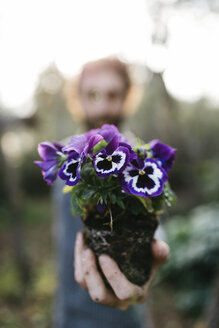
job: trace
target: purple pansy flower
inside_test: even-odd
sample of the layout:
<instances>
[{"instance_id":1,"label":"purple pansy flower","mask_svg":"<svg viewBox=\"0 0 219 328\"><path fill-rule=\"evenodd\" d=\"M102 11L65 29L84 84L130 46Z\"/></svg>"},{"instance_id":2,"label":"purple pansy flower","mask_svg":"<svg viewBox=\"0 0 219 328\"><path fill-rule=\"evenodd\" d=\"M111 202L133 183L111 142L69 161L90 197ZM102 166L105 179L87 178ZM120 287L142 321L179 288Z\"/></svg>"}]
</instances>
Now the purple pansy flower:
<instances>
[{"instance_id":1,"label":"purple pansy flower","mask_svg":"<svg viewBox=\"0 0 219 328\"><path fill-rule=\"evenodd\" d=\"M69 156L68 159L61 168L59 172L59 177L64 180L66 180L66 184L70 186L73 186L77 184L80 178L80 176L81 166L83 162L84 156L82 156L76 152L72 152Z\"/></svg>"},{"instance_id":2,"label":"purple pansy flower","mask_svg":"<svg viewBox=\"0 0 219 328\"><path fill-rule=\"evenodd\" d=\"M86 135L88 134L77 135L71 138L71 139L68 144L64 147L63 146L62 151L66 154L72 154L70 153L75 152L78 154L82 154L86 156L92 149L96 144L102 140L103 140L103 137L97 133L96 134L92 134Z\"/></svg>"},{"instance_id":3,"label":"purple pansy flower","mask_svg":"<svg viewBox=\"0 0 219 328\"><path fill-rule=\"evenodd\" d=\"M103 139L108 143L113 139L116 134L119 138L120 141L122 139L122 135L119 132L118 128L115 126L111 124L103 124L101 128L97 129L92 129L84 134L84 135L87 141L88 140L92 137L98 135L102 136Z\"/></svg>"},{"instance_id":4,"label":"purple pansy flower","mask_svg":"<svg viewBox=\"0 0 219 328\"><path fill-rule=\"evenodd\" d=\"M94 156L93 161L94 167L96 172L99 177L107 177L113 174L119 173L125 168L129 161L130 155L130 146L123 142L121 146L119 141L121 137L116 134L115 134L113 138L109 143L104 149Z\"/></svg>"},{"instance_id":5,"label":"purple pansy flower","mask_svg":"<svg viewBox=\"0 0 219 328\"><path fill-rule=\"evenodd\" d=\"M64 180L66 180L66 184L72 186L76 185L78 182L80 178L80 173L82 160L84 157L84 151L86 144L86 139L84 135L74 135L66 146L62 148L62 150L68 157L67 161L64 163L59 172L59 177Z\"/></svg>"},{"instance_id":6,"label":"purple pansy flower","mask_svg":"<svg viewBox=\"0 0 219 328\"><path fill-rule=\"evenodd\" d=\"M119 181L123 190L127 193L147 197L152 197L160 195L162 193L164 182L166 182L168 177L164 169L160 167L156 160L150 158L146 158L142 160L138 158L132 161L127 166L119 176Z\"/></svg>"},{"instance_id":7,"label":"purple pansy flower","mask_svg":"<svg viewBox=\"0 0 219 328\"><path fill-rule=\"evenodd\" d=\"M99 154L102 156L107 157L106 161L109 165L107 167L111 166L109 162L112 160L113 168L113 172L119 172L124 166L127 162L129 157L128 156L129 151L126 147L121 147L117 149L117 153L113 152L118 148L119 140L121 140L121 136L117 128L113 125L105 124L99 129L94 129L84 134L74 136L66 146L62 148L62 151L69 156L67 160L59 172L59 176L64 180L66 180L66 184L72 186L77 184L80 178L81 165L86 161L88 154L92 157L95 157L96 161L101 161L102 158L99 159L97 158ZM92 150L97 143L104 139L109 145L96 156L92 154ZM107 176L111 174L108 169L108 175L102 170L98 171L98 167L102 165L98 163L97 169L97 173L99 173L99 176ZM112 158L109 156L112 155Z\"/></svg>"},{"instance_id":8,"label":"purple pansy flower","mask_svg":"<svg viewBox=\"0 0 219 328\"><path fill-rule=\"evenodd\" d=\"M164 144L158 140L153 140L149 143L151 147L151 152L153 156L153 158L157 159L158 163L167 171L169 171L171 168L174 162L176 149Z\"/></svg>"},{"instance_id":9,"label":"purple pansy flower","mask_svg":"<svg viewBox=\"0 0 219 328\"><path fill-rule=\"evenodd\" d=\"M41 143L38 146L38 152L40 156L42 159L42 161L34 161L35 164L39 166L42 170L43 178L49 185L53 184L57 176L58 172L58 163L59 165L58 158L61 156L56 152L61 152L63 145L60 144L55 142L53 143L46 141Z\"/></svg>"},{"instance_id":10,"label":"purple pansy flower","mask_svg":"<svg viewBox=\"0 0 219 328\"><path fill-rule=\"evenodd\" d=\"M108 144L116 135L117 137L119 142L120 141L122 140L122 136L119 131L117 127L115 125L111 124L105 124L99 129L98 134L102 135L104 139Z\"/></svg>"},{"instance_id":11,"label":"purple pansy flower","mask_svg":"<svg viewBox=\"0 0 219 328\"><path fill-rule=\"evenodd\" d=\"M62 148L62 151L66 154L70 154L71 152L75 152L79 154L81 154L83 152L86 145L86 140L87 142L85 135L81 134L82 135L77 135L73 136L69 142Z\"/></svg>"},{"instance_id":12,"label":"purple pansy flower","mask_svg":"<svg viewBox=\"0 0 219 328\"><path fill-rule=\"evenodd\" d=\"M100 133L99 132L100 129L99 128L97 129L92 129L87 132L84 134L86 138L86 140L89 140L90 138L91 137Z\"/></svg>"},{"instance_id":13,"label":"purple pansy flower","mask_svg":"<svg viewBox=\"0 0 219 328\"><path fill-rule=\"evenodd\" d=\"M86 136L86 134L81 134L83 135L78 135L74 136L66 146L61 149L66 154L68 154L68 158L60 170L59 175L61 179L66 180L66 184L72 186L76 185L80 179L81 165L86 161L88 153L90 152L95 145L104 138L98 134L94 135Z\"/></svg>"}]
</instances>

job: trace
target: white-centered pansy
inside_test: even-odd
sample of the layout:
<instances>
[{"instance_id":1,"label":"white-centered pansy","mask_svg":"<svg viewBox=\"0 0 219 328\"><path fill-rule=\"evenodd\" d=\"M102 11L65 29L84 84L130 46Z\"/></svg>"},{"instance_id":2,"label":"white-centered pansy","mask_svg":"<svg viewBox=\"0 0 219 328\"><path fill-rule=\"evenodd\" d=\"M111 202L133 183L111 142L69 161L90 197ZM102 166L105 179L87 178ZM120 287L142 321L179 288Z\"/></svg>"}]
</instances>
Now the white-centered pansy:
<instances>
[{"instance_id":1,"label":"white-centered pansy","mask_svg":"<svg viewBox=\"0 0 219 328\"><path fill-rule=\"evenodd\" d=\"M129 172L133 170L133 167L128 166L123 172L125 181L126 181L128 185L131 182L132 187L137 191L140 193L140 192L145 193L145 192L150 195L157 192L159 189L161 185L159 178L160 179L161 179L163 175L162 171L159 169L155 163L147 163L144 169L138 172L140 174L133 177L131 177ZM148 177L153 181L154 185L152 188L147 187L147 184L143 187L138 186L139 179L139 175L141 176L146 174L145 169L148 167L152 167L153 169L153 173L151 174L147 174L147 178Z\"/></svg>"},{"instance_id":2,"label":"white-centered pansy","mask_svg":"<svg viewBox=\"0 0 219 328\"><path fill-rule=\"evenodd\" d=\"M120 181L122 186L125 190L130 192L130 193L146 197L150 197L157 196L162 193L163 185L167 179L167 175L165 171L159 165L155 160L151 159L145 159L144 162L142 160L140 164L136 161L131 162L124 170L121 175L122 177Z\"/></svg>"},{"instance_id":3,"label":"white-centered pansy","mask_svg":"<svg viewBox=\"0 0 219 328\"><path fill-rule=\"evenodd\" d=\"M63 171L66 176L69 176L69 181L74 182L77 178L77 170L79 169L80 171L80 167L78 168L79 163L79 161L74 159L70 160L72 161L67 162L64 170Z\"/></svg>"},{"instance_id":4,"label":"white-centered pansy","mask_svg":"<svg viewBox=\"0 0 219 328\"><path fill-rule=\"evenodd\" d=\"M111 173L117 172L125 165L127 154L122 151L116 151L112 153L114 154L109 155L105 155L101 153L97 155L94 161L94 164L96 172L102 174L107 174L107 175Z\"/></svg>"}]
</instances>

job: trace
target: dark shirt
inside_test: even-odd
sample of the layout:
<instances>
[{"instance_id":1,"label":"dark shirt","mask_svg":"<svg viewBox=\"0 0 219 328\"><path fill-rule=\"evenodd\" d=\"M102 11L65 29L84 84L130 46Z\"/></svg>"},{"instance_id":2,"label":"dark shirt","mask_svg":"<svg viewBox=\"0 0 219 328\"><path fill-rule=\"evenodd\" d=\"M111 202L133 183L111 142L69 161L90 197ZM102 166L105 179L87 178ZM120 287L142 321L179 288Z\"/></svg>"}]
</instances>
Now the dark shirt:
<instances>
[{"instance_id":1,"label":"dark shirt","mask_svg":"<svg viewBox=\"0 0 219 328\"><path fill-rule=\"evenodd\" d=\"M54 228L56 248L58 271L58 287L55 304L54 319L54 324L56 328L142 328L143 314L142 308L145 311L145 305L131 306L128 310L124 311L93 302L87 291L83 290L74 280L73 264L74 260L74 249L76 234L82 227L82 223L80 217L73 217L70 208L70 194L62 194L62 188L65 184L58 179L53 189L53 194L55 221L55 230Z\"/></svg>"}]
</instances>

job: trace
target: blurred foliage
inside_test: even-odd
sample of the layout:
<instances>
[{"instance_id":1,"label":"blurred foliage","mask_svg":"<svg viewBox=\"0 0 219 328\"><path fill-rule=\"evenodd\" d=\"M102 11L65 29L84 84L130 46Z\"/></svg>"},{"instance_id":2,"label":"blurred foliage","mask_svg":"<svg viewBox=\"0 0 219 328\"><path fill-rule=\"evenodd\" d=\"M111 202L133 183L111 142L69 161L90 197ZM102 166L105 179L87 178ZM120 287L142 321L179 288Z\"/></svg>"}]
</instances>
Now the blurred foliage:
<instances>
[{"instance_id":1,"label":"blurred foliage","mask_svg":"<svg viewBox=\"0 0 219 328\"><path fill-rule=\"evenodd\" d=\"M14 264L9 261L8 261L1 267L0 272L0 293L1 297L6 298L12 302L17 299L20 295L22 291L20 283L19 277L16 270Z\"/></svg>"},{"instance_id":2,"label":"blurred foliage","mask_svg":"<svg viewBox=\"0 0 219 328\"><path fill-rule=\"evenodd\" d=\"M14 257L11 241L12 236L9 223L6 219L1 221L0 232L0 327L8 328L47 328L51 327L52 309L52 301L56 288L56 280L57 280L54 261L52 254L51 217L51 209L48 197L42 198L28 198L24 204L23 215L25 226L25 233L26 241L25 245L31 264L31 281L28 286L28 288L24 288L19 276ZM0 209L2 212L2 205Z\"/></svg>"},{"instance_id":3,"label":"blurred foliage","mask_svg":"<svg viewBox=\"0 0 219 328\"><path fill-rule=\"evenodd\" d=\"M175 290L175 298L174 303L184 312L189 315L196 316L201 316L204 309L210 298L211 292L211 284L214 279L219 273L219 210L219 204L215 203L200 206L194 209L186 216L175 216L165 225L165 229L167 236L168 243L171 249L171 255L170 259L161 271L160 278L171 286L170 288Z\"/></svg>"},{"instance_id":4,"label":"blurred foliage","mask_svg":"<svg viewBox=\"0 0 219 328\"><path fill-rule=\"evenodd\" d=\"M127 123L125 128L130 129L134 132L138 131L138 136L146 142L152 139L159 139L168 144L178 149L175 163L169 177L172 188L176 191L179 199L178 206L170 211L177 213L186 213L195 206L210 201L219 201L218 159L219 161L218 143L219 121L219 110L213 107L207 100L203 99L199 102L190 104L177 101L168 94L164 85L161 74L151 74L150 80L146 86L144 96L138 112Z\"/></svg>"},{"instance_id":5,"label":"blurred foliage","mask_svg":"<svg viewBox=\"0 0 219 328\"><path fill-rule=\"evenodd\" d=\"M32 226L42 224L48 224L48 222L51 222L52 218L52 214L51 201L49 197L49 195L41 197L33 195L29 194L29 196L23 197L22 216L22 220L26 227L27 226ZM0 229L2 228L9 227L11 222L9 209L7 205L2 202L1 204L0 202Z\"/></svg>"},{"instance_id":6,"label":"blurred foliage","mask_svg":"<svg viewBox=\"0 0 219 328\"><path fill-rule=\"evenodd\" d=\"M37 143L41 142L45 140L54 141L59 141L69 136L69 135L73 135L76 125L73 120L70 113L66 110L66 102L63 93L63 85L64 81L63 78L55 66L50 66L40 75L38 85L35 92L36 117L37 123L35 129L35 138ZM54 88L54 84L58 84L56 88Z\"/></svg>"},{"instance_id":7,"label":"blurred foliage","mask_svg":"<svg viewBox=\"0 0 219 328\"><path fill-rule=\"evenodd\" d=\"M51 302L56 286L56 278L55 278L53 265L50 259L42 258L40 268L34 267L32 284L26 293L24 294L20 285L19 280L16 276L16 269L12 264L4 266L4 269L0 269L0 327L9 328L19 328L23 327L32 328L47 328L51 327L51 320L52 302Z\"/></svg>"},{"instance_id":8,"label":"blurred foliage","mask_svg":"<svg viewBox=\"0 0 219 328\"><path fill-rule=\"evenodd\" d=\"M29 196L33 197L38 195L39 196L45 196L49 194L51 188L48 186L42 178L42 174L37 165L34 164L34 160L40 160L39 156L37 152L37 146L35 145L36 148L30 153L26 154L22 159L22 164L19 168L20 173L21 185L22 190L25 191L26 195Z\"/></svg>"}]
</instances>

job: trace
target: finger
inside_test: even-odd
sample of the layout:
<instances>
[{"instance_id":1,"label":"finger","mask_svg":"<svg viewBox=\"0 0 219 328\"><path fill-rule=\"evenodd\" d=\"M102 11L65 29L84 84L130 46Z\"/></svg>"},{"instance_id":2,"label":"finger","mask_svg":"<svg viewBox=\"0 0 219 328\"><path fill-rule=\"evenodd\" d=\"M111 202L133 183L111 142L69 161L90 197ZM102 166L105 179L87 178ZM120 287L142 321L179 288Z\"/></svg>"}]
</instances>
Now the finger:
<instances>
[{"instance_id":1,"label":"finger","mask_svg":"<svg viewBox=\"0 0 219 328\"><path fill-rule=\"evenodd\" d=\"M82 232L78 232L76 238L75 246L74 259L74 276L76 281L81 287L86 289L87 288L86 283L84 277L82 266L82 254L84 246L83 236Z\"/></svg>"},{"instance_id":2,"label":"finger","mask_svg":"<svg viewBox=\"0 0 219 328\"><path fill-rule=\"evenodd\" d=\"M131 303L137 303L141 301L143 296L142 292L143 292L142 288L138 286L131 283L120 270L117 264L113 259L106 255L101 255L99 258L99 262L102 270L105 276L112 288L115 294L120 301L127 302L131 301Z\"/></svg>"},{"instance_id":3,"label":"finger","mask_svg":"<svg viewBox=\"0 0 219 328\"><path fill-rule=\"evenodd\" d=\"M151 246L152 252L154 259L152 265L151 271L149 279L143 287L144 293L146 296L148 292L148 290L154 279L158 268L160 265L165 263L168 259L170 251L169 247L164 241L160 240L153 240Z\"/></svg>"},{"instance_id":4,"label":"finger","mask_svg":"<svg viewBox=\"0 0 219 328\"><path fill-rule=\"evenodd\" d=\"M97 268L96 263L96 259L93 252L89 249L87 249L83 251L82 263L83 265L83 272L88 291L93 301L110 306L116 306L118 307L120 305L117 299L113 293L106 287L102 278Z\"/></svg>"},{"instance_id":5,"label":"finger","mask_svg":"<svg viewBox=\"0 0 219 328\"><path fill-rule=\"evenodd\" d=\"M154 257L154 262L158 265L165 263L168 259L170 251L169 247L164 241L160 240L153 240L151 246L152 253Z\"/></svg>"},{"instance_id":6,"label":"finger","mask_svg":"<svg viewBox=\"0 0 219 328\"><path fill-rule=\"evenodd\" d=\"M156 275L159 264L158 266L157 262L154 262L152 265L149 279L144 285L142 288L143 288L143 293L145 301L146 300L148 293L149 288L151 285Z\"/></svg>"}]
</instances>

